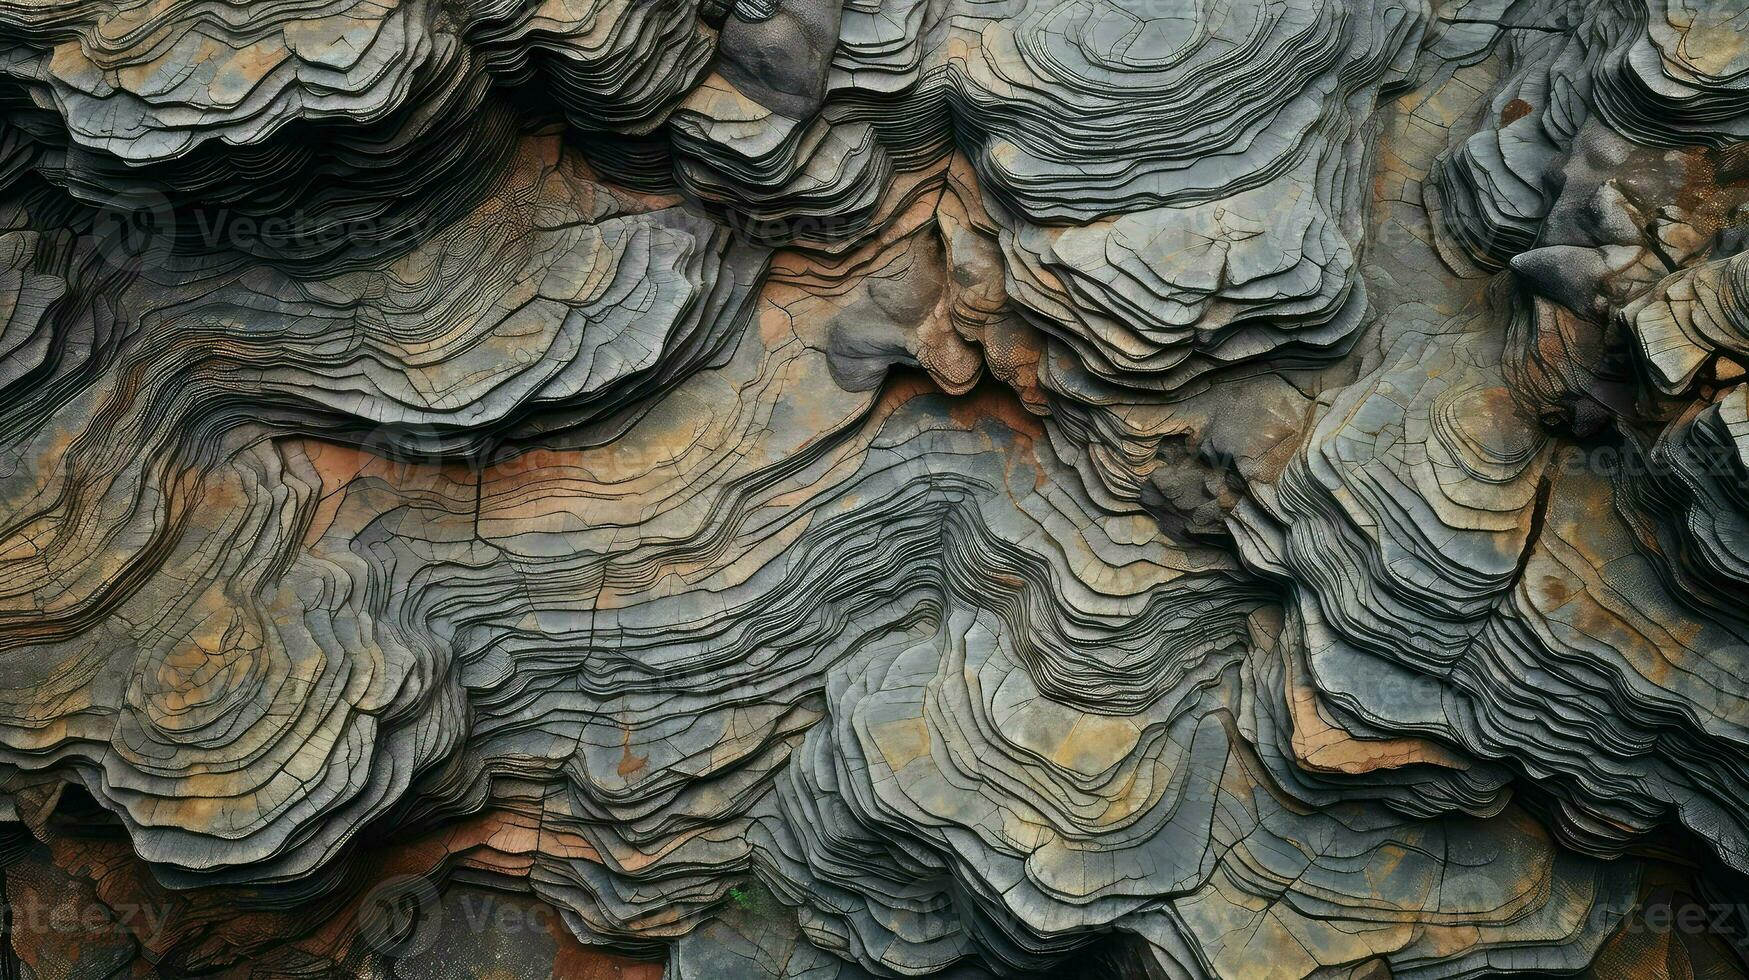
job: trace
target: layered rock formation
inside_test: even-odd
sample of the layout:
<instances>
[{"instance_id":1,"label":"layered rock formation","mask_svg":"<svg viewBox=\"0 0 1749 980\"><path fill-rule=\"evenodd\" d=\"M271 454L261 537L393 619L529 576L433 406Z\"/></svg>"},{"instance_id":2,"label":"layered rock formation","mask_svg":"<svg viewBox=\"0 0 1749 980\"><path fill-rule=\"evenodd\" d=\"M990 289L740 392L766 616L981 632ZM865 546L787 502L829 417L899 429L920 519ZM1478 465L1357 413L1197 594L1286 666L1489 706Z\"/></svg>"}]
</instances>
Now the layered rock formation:
<instances>
[{"instance_id":1,"label":"layered rock formation","mask_svg":"<svg viewBox=\"0 0 1749 980\"><path fill-rule=\"evenodd\" d=\"M1600 977L1740 977L1749 938L1749 13L1725 0L517 0L0 2L0 841L12 976L446 976L1411 978L1588 973Z\"/></svg>"}]
</instances>

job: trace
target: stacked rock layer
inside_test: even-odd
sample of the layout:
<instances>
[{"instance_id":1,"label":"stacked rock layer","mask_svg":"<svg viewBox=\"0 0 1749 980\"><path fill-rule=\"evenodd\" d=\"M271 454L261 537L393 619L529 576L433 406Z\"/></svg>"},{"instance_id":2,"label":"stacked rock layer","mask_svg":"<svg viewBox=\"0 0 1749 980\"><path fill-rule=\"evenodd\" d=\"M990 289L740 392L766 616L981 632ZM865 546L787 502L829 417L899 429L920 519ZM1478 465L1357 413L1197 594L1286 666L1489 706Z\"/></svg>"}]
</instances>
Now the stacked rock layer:
<instances>
[{"instance_id":1,"label":"stacked rock layer","mask_svg":"<svg viewBox=\"0 0 1749 980\"><path fill-rule=\"evenodd\" d=\"M1742 977L1749 940L1749 470L1749 12L1733 0L201 0L0 0L0 854L9 924L5 975L840 977L1454 978L1504 974Z\"/></svg>"}]
</instances>

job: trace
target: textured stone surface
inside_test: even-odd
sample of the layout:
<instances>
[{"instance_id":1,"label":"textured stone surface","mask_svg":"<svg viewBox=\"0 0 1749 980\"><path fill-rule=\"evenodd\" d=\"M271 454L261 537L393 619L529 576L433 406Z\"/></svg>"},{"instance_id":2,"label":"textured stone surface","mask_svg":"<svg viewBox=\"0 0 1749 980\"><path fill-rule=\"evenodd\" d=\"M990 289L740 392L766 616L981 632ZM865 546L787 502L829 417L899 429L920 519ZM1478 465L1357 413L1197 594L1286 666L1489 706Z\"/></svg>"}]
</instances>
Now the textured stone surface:
<instances>
[{"instance_id":1,"label":"textured stone surface","mask_svg":"<svg viewBox=\"0 0 1749 980\"><path fill-rule=\"evenodd\" d=\"M1205 978L1738 977L1749 946L1749 156L1749 12L1736 0L104 0L0 0L0 836L9 976L726 978L1067 977Z\"/></svg>"}]
</instances>

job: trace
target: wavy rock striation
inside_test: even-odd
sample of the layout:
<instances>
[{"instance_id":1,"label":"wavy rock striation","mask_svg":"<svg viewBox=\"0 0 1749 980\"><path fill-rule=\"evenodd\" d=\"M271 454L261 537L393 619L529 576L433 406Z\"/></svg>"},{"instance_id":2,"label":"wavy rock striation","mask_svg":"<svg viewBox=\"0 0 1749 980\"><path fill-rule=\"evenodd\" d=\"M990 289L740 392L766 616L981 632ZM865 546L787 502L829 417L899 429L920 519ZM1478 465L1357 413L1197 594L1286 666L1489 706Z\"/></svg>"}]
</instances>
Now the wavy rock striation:
<instances>
[{"instance_id":1,"label":"wavy rock striation","mask_svg":"<svg viewBox=\"0 0 1749 980\"><path fill-rule=\"evenodd\" d=\"M0 861L9 916L6 968L22 975L789 977L1465 978L1503 974L1742 977L1749 940L1749 328L1749 17L1732 4L1645 0L483 0L0 2ZM76 943L37 913L66 905L91 914Z\"/></svg>"}]
</instances>

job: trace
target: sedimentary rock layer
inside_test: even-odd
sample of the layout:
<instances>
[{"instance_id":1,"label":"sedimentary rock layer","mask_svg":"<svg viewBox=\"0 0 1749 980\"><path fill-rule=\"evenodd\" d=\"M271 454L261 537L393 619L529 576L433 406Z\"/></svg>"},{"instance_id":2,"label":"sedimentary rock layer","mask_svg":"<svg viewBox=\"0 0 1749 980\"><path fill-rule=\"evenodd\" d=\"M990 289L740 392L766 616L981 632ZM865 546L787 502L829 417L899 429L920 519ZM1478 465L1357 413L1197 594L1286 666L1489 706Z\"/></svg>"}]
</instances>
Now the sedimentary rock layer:
<instances>
[{"instance_id":1,"label":"sedimentary rock layer","mask_svg":"<svg viewBox=\"0 0 1749 980\"><path fill-rule=\"evenodd\" d=\"M1465 978L1493 974L1740 977L1749 939L1749 326L1749 16L1735 4L1647 0L493 0L0 2L0 862L11 925L4 964L35 975L793 977Z\"/></svg>"}]
</instances>

